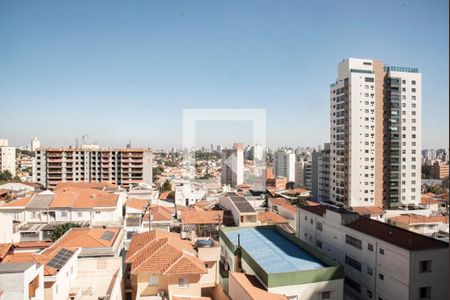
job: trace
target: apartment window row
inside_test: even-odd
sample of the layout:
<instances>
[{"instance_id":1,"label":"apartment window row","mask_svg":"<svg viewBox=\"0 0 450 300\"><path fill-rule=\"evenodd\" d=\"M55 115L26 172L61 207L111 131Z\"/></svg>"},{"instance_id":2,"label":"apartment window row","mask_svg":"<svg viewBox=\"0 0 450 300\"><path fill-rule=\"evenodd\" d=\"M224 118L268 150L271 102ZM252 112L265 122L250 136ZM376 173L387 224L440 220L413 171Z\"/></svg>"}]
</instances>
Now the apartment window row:
<instances>
[{"instance_id":1,"label":"apartment window row","mask_svg":"<svg viewBox=\"0 0 450 300\"><path fill-rule=\"evenodd\" d=\"M362 242L361 240L354 237L350 235L346 234L346 243L356 248L361 249L362 249Z\"/></svg>"},{"instance_id":2,"label":"apartment window row","mask_svg":"<svg viewBox=\"0 0 450 300\"><path fill-rule=\"evenodd\" d=\"M354 259L349 256L346 255L345 258L345 263L350 266L356 270L360 271L361 273L362 265L359 261L358 261Z\"/></svg>"}]
</instances>

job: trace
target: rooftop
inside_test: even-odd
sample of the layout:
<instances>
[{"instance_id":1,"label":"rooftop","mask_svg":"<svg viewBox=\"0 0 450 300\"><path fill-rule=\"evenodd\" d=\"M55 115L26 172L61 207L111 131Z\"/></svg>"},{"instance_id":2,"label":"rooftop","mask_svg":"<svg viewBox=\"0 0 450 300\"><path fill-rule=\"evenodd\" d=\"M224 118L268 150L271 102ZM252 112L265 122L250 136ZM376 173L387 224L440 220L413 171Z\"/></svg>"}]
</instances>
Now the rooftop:
<instances>
[{"instance_id":1,"label":"rooftop","mask_svg":"<svg viewBox=\"0 0 450 300\"><path fill-rule=\"evenodd\" d=\"M352 207L352 211L357 213L363 216L369 215L383 215L386 213L384 209L379 207L373 206L360 206L358 207Z\"/></svg>"},{"instance_id":2,"label":"rooftop","mask_svg":"<svg viewBox=\"0 0 450 300\"><path fill-rule=\"evenodd\" d=\"M228 196L230 199L241 213L255 213L256 211L253 207L247 200L245 197L236 195L234 194L228 194Z\"/></svg>"},{"instance_id":3,"label":"rooftop","mask_svg":"<svg viewBox=\"0 0 450 300\"><path fill-rule=\"evenodd\" d=\"M248 296L252 299L257 300L261 299L268 300L287 300L287 297L283 295L271 293L265 290L263 286L255 276L242 273L234 272L229 272L230 276L242 287Z\"/></svg>"},{"instance_id":4,"label":"rooftop","mask_svg":"<svg viewBox=\"0 0 450 300\"><path fill-rule=\"evenodd\" d=\"M415 224L421 224L440 223L444 223L448 224L449 217L447 216L428 216L413 214L403 214L405 215L396 216L389 218L389 221L392 222L406 224L412 225Z\"/></svg>"},{"instance_id":5,"label":"rooftop","mask_svg":"<svg viewBox=\"0 0 450 300\"><path fill-rule=\"evenodd\" d=\"M268 274L273 273L294 272L308 270L318 269L326 267L322 262L279 233L271 227L263 227L241 228L234 230L226 231L225 234L234 245L238 245L238 234L240 237L240 242L241 246Z\"/></svg>"},{"instance_id":6,"label":"rooftop","mask_svg":"<svg viewBox=\"0 0 450 300\"><path fill-rule=\"evenodd\" d=\"M181 215L181 218L182 224L222 224L223 222L223 211L217 211L213 210L209 211L202 211L191 210L187 211L183 211Z\"/></svg>"},{"instance_id":7,"label":"rooftop","mask_svg":"<svg viewBox=\"0 0 450 300\"><path fill-rule=\"evenodd\" d=\"M288 223L288 220L281 216L271 211L266 211L258 214L258 221L262 223L263 224L283 224Z\"/></svg>"},{"instance_id":8,"label":"rooftop","mask_svg":"<svg viewBox=\"0 0 450 300\"><path fill-rule=\"evenodd\" d=\"M32 262L22 262L20 263L1 263L0 266L0 274L11 273L21 273L25 271L35 264Z\"/></svg>"},{"instance_id":9,"label":"rooftop","mask_svg":"<svg viewBox=\"0 0 450 300\"><path fill-rule=\"evenodd\" d=\"M138 210L144 211L147 206L150 202L148 200L140 199L135 199L131 198L126 201L125 206L128 207Z\"/></svg>"},{"instance_id":10,"label":"rooftop","mask_svg":"<svg viewBox=\"0 0 450 300\"><path fill-rule=\"evenodd\" d=\"M435 239L400 228L394 226L389 224L378 221L365 217L361 217L357 220L345 226L369 235L394 245L411 251L418 250L422 250L442 248L448 248L450 244Z\"/></svg>"},{"instance_id":11,"label":"rooftop","mask_svg":"<svg viewBox=\"0 0 450 300\"><path fill-rule=\"evenodd\" d=\"M80 208L109 207L115 207L117 204L119 195L110 193L95 189L91 188L83 188L65 187L55 191L55 196L53 200L50 205L51 208L59 208L63 207Z\"/></svg>"},{"instance_id":12,"label":"rooftop","mask_svg":"<svg viewBox=\"0 0 450 300\"><path fill-rule=\"evenodd\" d=\"M126 259L127 263L131 264L131 273L139 273L143 272L164 275L200 274L207 273L204 262L196 256L196 253L191 243L180 238L179 234L175 233L158 230L152 230L152 231L141 233L133 236Z\"/></svg>"}]
</instances>

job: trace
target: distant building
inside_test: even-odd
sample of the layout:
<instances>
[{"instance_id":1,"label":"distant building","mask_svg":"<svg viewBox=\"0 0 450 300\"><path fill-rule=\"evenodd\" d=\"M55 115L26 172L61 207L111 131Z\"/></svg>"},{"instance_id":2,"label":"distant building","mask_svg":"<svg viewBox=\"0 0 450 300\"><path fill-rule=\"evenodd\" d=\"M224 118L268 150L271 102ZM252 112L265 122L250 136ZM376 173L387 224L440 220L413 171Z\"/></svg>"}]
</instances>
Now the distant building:
<instances>
[{"instance_id":1,"label":"distant building","mask_svg":"<svg viewBox=\"0 0 450 300\"><path fill-rule=\"evenodd\" d=\"M30 148L33 152L37 150L37 149L41 147L40 142L37 137L34 137L34 138L31 142Z\"/></svg>"},{"instance_id":2,"label":"distant building","mask_svg":"<svg viewBox=\"0 0 450 300\"><path fill-rule=\"evenodd\" d=\"M0 172L8 171L13 175L11 176L16 176L16 148L8 145L8 140L6 139L1 139L0 142Z\"/></svg>"},{"instance_id":3,"label":"distant building","mask_svg":"<svg viewBox=\"0 0 450 300\"><path fill-rule=\"evenodd\" d=\"M298 187L304 187L310 189L311 189L312 183L312 162L310 161L297 161L295 164L295 186Z\"/></svg>"},{"instance_id":4,"label":"distant building","mask_svg":"<svg viewBox=\"0 0 450 300\"><path fill-rule=\"evenodd\" d=\"M151 186L152 182L152 151L149 149L135 149L131 148L123 149L116 149L92 147L83 147L76 148L56 148L38 149L36 152L36 160L33 169L33 180L52 190L60 182L74 181L79 182L110 182L126 188L139 183L145 183Z\"/></svg>"},{"instance_id":5,"label":"distant building","mask_svg":"<svg viewBox=\"0 0 450 300\"><path fill-rule=\"evenodd\" d=\"M274 174L277 178L277 176L285 176L288 182L295 182L295 165L296 159L295 154L290 150L285 150L281 149L274 153Z\"/></svg>"},{"instance_id":6,"label":"distant building","mask_svg":"<svg viewBox=\"0 0 450 300\"><path fill-rule=\"evenodd\" d=\"M320 151L312 153L312 166L311 191L313 195L315 201L325 201L325 202L329 201L330 183L330 144L325 142L323 149Z\"/></svg>"},{"instance_id":7,"label":"distant building","mask_svg":"<svg viewBox=\"0 0 450 300\"><path fill-rule=\"evenodd\" d=\"M243 144L234 144L233 149L222 150L221 185L229 185L233 187L240 185L244 183L244 163Z\"/></svg>"},{"instance_id":8,"label":"distant building","mask_svg":"<svg viewBox=\"0 0 450 300\"><path fill-rule=\"evenodd\" d=\"M433 179L444 179L448 177L449 175L449 164L441 161L435 161L432 167L432 169L431 171Z\"/></svg>"}]
</instances>

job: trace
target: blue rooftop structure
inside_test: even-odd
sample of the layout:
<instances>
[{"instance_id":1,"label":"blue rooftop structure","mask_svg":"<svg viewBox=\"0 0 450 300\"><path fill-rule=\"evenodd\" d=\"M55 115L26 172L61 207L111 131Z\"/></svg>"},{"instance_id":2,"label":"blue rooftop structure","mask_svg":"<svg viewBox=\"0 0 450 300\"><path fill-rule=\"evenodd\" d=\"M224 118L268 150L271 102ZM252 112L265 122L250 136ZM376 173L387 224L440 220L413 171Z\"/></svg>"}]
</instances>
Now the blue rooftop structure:
<instances>
[{"instance_id":1,"label":"blue rooftop structure","mask_svg":"<svg viewBox=\"0 0 450 300\"><path fill-rule=\"evenodd\" d=\"M240 235L240 246L268 273L296 272L299 271L320 269L328 266L279 233L271 227L253 227L251 228L241 228L236 230L225 232L226 235L233 244L237 246L238 242L238 235Z\"/></svg>"}]
</instances>

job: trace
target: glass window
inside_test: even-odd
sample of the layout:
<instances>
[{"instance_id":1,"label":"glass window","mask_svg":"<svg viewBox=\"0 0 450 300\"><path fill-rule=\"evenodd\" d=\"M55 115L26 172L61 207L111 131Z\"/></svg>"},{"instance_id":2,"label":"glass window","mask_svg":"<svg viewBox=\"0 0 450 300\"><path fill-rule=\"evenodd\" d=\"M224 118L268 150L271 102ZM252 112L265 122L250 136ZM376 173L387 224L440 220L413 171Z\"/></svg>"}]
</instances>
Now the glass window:
<instances>
[{"instance_id":1,"label":"glass window","mask_svg":"<svg viewBox=\"0 0 450 300\"><path fill-rule=\"evenodd\" d=\"M189 283L188 278L180 278L179 281L179 288L187 288L189 287Z\"/></svg>"},{"instance_id":2,"label":"glass window","mask_svg":"<svg viewBox=\"0 0 450 300\"><path fill-rule=\"evenodd\" d=\"M427 260L425 261L420 261L419 264L419 271L422 272L431 272L431 260Z\"/></svg>"}]
</instances>

